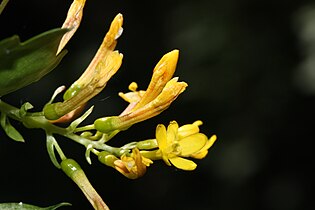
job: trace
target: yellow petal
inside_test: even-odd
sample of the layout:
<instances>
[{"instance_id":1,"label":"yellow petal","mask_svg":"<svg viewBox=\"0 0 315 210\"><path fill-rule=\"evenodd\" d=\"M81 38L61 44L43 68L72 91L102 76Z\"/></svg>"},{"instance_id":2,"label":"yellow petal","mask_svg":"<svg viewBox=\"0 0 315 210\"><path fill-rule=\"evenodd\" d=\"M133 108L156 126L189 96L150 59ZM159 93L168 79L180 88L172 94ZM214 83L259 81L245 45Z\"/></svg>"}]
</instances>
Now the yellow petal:
<instances>
[{"instance_id":1,"label":"yellow petal","mask_svg":"<svg viewBox=\"0 0 315 210\"><path fill-rule=\"evenodd\" d=\"M201 151L197 153L190 155L190 157L197 159L201 159L205 158L208 153L208 150L205 150Z\"/></svg>"},{"instance_id":2,"label":"yellow petal","mask_svg":"<svg viewBox=\"0 0 315 210\"><path fill-rule=\"evenodd\" d=\"M171 166L171 164L167 156L168 155L163 155L162 153L162 158L165 163L169 166Z\"/></svg>"},{"instance_id":3,"label":"yellow petal","mask_svg":"<svg viewBox=\"0 0 315 210\"><path fill-rule=\"evenodd\" d=\"M156 133L156 139L159 147L162 151L163 152L167 147L167 135L165 126L163 124L159 124L158 126L157 124Z\"/></svg>"},{"instance_id":4,"label":"yellow petal","mask_svg":"<svg viewBox=\"0 0 315 210\"><path fill-rule=\"evenodd\" d=\"M204 123L200 120L198 120L194 122L193 125L198 126L200 126Z\"/></svg>"},{"instance_id":5,"label":"yellow petal","mask_svg":"<svg viewBox=\"0 0 315 210\"><path fill-rule=\"evenodd\" d=\"M95 69L95 75L93 79L93 83L94 81L96 85L102 89L103 89L111 77L117 72L120 67L122 63L122 61L123 55L117 51L111 51L107 53L105 57L100 60Z\"/></svg>"},{"instance_id":6,"label":"yellow petal","mask_svg":"<svg viewBox=\"0 0 315 210\"><path fill-rule=\"evenodd\" d=\"M212 135L211 137L207 142L206 147L205 145L206 149L209 149L214 143L217 139L217 136L216 135Z\"/></svg>"},{"instance_id":7,"label":"yellow petal","mask_svg":"<svg viewBox=\"0 0 315 210\"><path fill-rule=\"evenodd\" d=\"M124 93L120 92L119 95L120 97L129 103L135 103L140 101L143 96L145 92L146 91L135 91L137 92L132 92Z\"/></svg>"},{"instance_id":8,"label":"yellow petal","mask_svg":"<svg viewBox=\"0 0 315 210\"><path fill-rule=\"evenodd\" d=\"M162 91L155 99L145 106L146 107L147 106L151 108L158 109L159 112L161 112L161 110L164 110L169 107L170 104L185 90L188 85L184 82L178 82L178 77L174 77L176 78L172 78L165 86Z\"/></svg>"},{"instance_id":9,"label":"yellow petal","mask_svg":"<svg viewBox=\"0 0 315 210\"><path fill-rule=\"evenodd\" d=\"M176 158L171 158L170 161L174 166L180 169L185 170L194 170L197 166L198 165L193 162L193 161L179 157L174 157Z\"/></svg>"},{"instance_id":10,"label":"yellow petal","mask_svg":"<svg viewBox=\"0 0 315 210\"><path fill-rule=\"evenodd\" d=\"M181 147L181 152L180 156L188 156L195 153L199 152L206 144L208 140L207 136L201 133L196 133L198 134L191 135L179 141L180 149Z\"/></svg>"},{"instance_id":11,"label":"yellow petal","mask_svg":"<svg viewBox=\"0 0 315 210\"><path fill-rule=\"evenodd\" d=\"M184 125L180 127L179 126L178 133L178 138L181 139L190 135L197 134L195 133L199 133L199 127L197 125L193 124L186 124L188 125Z\"/></svg>"},{"instance_id":12,"label":"yellow petal","mask_svg":"<svg viewBox=\"0 0 315 210\"><path fill-rule=\"evenodd\" d=\"M208 149L213 145L217 138L216 134L215 136L214 134L207 142L203 148L198 152L190 155L190 157L192 157L198 159L203 159L208 153Z\"/></svg>"},{"instance_id":13,"label":"yellow petal","mask_svg":"<svg viewBox=\"0 0 315 210\"><path fill-rule=\"evenodd\" d=\"M152 160L147 158L143 156L142 157L142 162L145 166L149 167L151 163L152 165L153 161Z\"/></svg>"},{"instance_id":14,"label":"yellow petal","mask_svg":"<svg viewBox=\"0 0 315 210\"><path fill-rule=\"evenodd\" d=\"M137 109L147 104L156 98L160 93L166 84L172 77L175 71L178 59L179 52L178 50L174 50L164 55L155 67L153 71L153 74L149 85L147 89L145 94L142 99L137 105L134 109Z\"/></svg>"},{"instance_id":15,"label":"yellow petal","mask_svg":"<svg viewBox=\"0 0 315 210\"><path fill-rule=\"evenodd\" d=\"M178 125L176 121L172 121L168 126L167 131L167 145L170 146L174 143L177 138L177 135Z\"/></svg>"}]
</instances>

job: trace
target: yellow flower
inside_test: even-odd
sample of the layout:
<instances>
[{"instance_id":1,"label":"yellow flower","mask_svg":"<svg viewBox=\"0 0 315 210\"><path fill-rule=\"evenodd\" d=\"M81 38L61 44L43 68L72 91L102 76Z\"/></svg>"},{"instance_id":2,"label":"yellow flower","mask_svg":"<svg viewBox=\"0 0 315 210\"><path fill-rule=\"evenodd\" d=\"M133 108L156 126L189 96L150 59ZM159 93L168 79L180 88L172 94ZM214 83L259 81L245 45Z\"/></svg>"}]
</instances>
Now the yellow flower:
<instances>
[{"instance_id":1,"label":"yellow flower","mask_svg":"<svg viewBox=\"0 0 315 210\"><path fill-rule=\"evenodd\" d=\"M211 137L209 141L207 136L199 132L198 126L200 125L201 121L197 121L194 123L189 125L185 125L179 128L176 121L171 121L167 129L163 124L159 124L156 129L156 138L159 148L158 152L156 154L160 154L165 163L170 166L172 164L176 167L183 170L194 170L197 165L193 161L183 158L184 157L204 158L208 150L214 142L216 138L215 136Z\"/></svg>"},{"instance_id":2,"label":"yellow flower","mask_svg":"<svg viewBox=\"0 0 315 210\"><path fill-rule=\"evenodd\" d=\"M63 97L65 101L51 104L51 102L45 106L43 111L46 118L50 120L55 120L74 110L83 105L96 95L102 91L106 85L109 79L117 72L121 65L122 61L123 55L117 51L114 51L117 41L118 37L121 35L122 31L123 16L119 13L114 19L101 45L93 59L85 71L78 80L73 83L69 89L65 93Z\"/></svg>"},{"instance_id":3,"label":"yellow flower","mask_svg":"<svg viewBox=\"0 0 315 210\"><path fill-rule=\"evenodd\" d=\"M137 148L132 150L132 154L129 156L125 155L127 154L122 155L120 159L114 161L114 168L126 177L131 179L135 179L141 177L145 174L146 170L146 167L153 163L152 161L146 158L141 155L139 150Z\"/></svg>"},{"instance_id":4,"label":"yellow flower","mask_svg":"<svg viewBox=\"0 0 315 210\"><path fill-rule=\"evenodd\" d=\"M151 81L146 91L136 91L137 87L137 83L133 83L128 87L133 91L125 94L121 93L119 95L131 104L118 116L114 116L97 119L94 123L95 129L104 133L108 133L117 130L125 130L134 124L156 116L169 107L172 102L186 89L188 83L182 82L178 82L178 77L172 78L178 58L178 50L173 50L162 57L160 61L154 69Z\"/></svg>"}]
</instances>

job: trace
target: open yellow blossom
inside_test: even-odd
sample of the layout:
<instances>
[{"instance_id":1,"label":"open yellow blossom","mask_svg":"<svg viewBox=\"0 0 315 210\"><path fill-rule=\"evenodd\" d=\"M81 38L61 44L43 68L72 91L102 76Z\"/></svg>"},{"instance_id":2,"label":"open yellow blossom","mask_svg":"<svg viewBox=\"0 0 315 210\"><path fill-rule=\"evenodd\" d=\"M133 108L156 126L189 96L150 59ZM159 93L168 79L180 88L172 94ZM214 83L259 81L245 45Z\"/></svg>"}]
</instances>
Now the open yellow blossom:
<instances>
[{"instance_id":1,"label":"open yellow blossom","mask_svg":"<svg viewBox=\"0 0 315 210\"><path fill-rule=\"evenodd\" d=\"M180 169L185 170L194 170L197 165L193 161L183 158L184 157L204 158L208 150L214 142L216 138L215 136L208 140L207 136L199 132L198 124L199 125L201 121L197 121L193 124L181 126L179 129L176 121L171 121L167 129L163 124L159 124L156 129L156 138L159 149L155 154L160 154L165 163L170 166L171 164Z\"/></svg>"}]
</instances>

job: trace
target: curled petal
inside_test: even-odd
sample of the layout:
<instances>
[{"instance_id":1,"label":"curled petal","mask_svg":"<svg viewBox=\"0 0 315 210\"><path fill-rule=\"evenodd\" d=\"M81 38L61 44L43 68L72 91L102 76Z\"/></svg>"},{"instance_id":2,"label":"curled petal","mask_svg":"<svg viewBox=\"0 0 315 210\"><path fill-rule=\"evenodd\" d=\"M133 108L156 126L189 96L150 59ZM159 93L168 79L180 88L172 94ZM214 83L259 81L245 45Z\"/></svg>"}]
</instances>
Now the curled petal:
<instances>
[{"instance_id":1,"label":"curled petal","mask_svg":"<svg viewBox=\"0 0 315 210\"><path fill-rule=\"evenodd\" d=\"M199 133L200 129L199 131L199 126L203 124L202 123L199 119L199 121L197 121L192 124L187 124L180 127L179 126L178 133L178 138L181 139L190 135L192 135L198 133Z\"/></svg>"},{"instance_id":2,"label":"curled petal","mask_svg":"<svg viewBox=\"0 0 315 210\"><path fill-rule=\"evenodd\" d=\"M170 161L174 166L180 169L185 170L194 170L197 166L197 164L190 160L179 157L174 157L176 158L171 158Z\"/></svg>"},{"instance_id":3,"label":"curled petal","mask_svg":"<svg viewBox=\"0 0 315 210\"><path fill-rule=\"evenodd\" d=\"M146 91L135 91L137 92L132 92L124 93L120 92L119 95L122 98L126 101L130 103L136 103L140 101L143 96L145 92Z\"/></svg>"},{"instance_id":4,"label":"curled petal","mask_svg":"<svg viewBox=\"0 0 315 210\"><path fill-rule=\"evenodd\" d=\"M198 159L203 159L208 153L208 149L213 145L217 138L216 134L215 136L214 134L206 143L205 145L200 151L190 155L190 157L192 157Z\"/></svg>"}]
</instances>

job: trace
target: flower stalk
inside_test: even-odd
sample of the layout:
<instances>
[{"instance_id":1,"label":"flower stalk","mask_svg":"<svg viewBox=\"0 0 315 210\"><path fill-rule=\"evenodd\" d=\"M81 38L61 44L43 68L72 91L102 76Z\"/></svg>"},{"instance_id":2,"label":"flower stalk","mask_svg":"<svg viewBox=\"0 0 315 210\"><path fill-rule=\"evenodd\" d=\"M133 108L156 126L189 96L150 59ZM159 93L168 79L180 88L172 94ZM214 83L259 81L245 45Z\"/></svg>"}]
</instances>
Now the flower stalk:
<instances>
[{"instance_id":1,"label":"flower stalk","mask_svg":"<svg viewBox=\"0 0 315 210\"><path fill-rule=\"evenodd\" d=\"M109 208L96 191L91 184L84 172L81 168L77 162L72 159L66 159L61 162L61 168L64 173L71 179L74 181L84 194L94 208L96 210L109 210Z\"/></svg>"}]
</instances>

